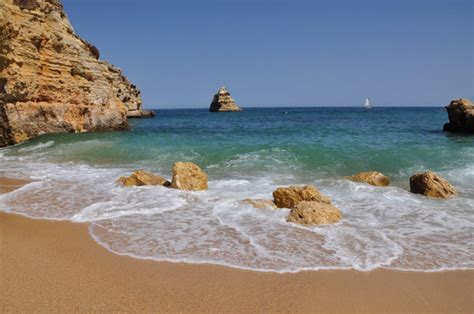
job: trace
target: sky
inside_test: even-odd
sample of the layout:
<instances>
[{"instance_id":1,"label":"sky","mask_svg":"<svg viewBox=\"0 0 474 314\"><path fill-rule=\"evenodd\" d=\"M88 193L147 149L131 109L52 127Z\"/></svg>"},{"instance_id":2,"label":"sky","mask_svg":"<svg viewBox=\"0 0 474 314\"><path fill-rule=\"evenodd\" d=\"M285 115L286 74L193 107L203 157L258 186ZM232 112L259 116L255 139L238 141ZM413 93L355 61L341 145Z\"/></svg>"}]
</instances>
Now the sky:
<instances>
[{"instance_id":1,"label":"sky","mask_svg":"<svg viewBox=\"0 0 474 314\"><path fill-rule=\"evenodd\" d=\"M145 108L208 108L213 95L222 86L227 86L235 101L242 107L298 106L361 106L366 96L377 106L446 106L451 99L474 96L474 52L473 1L453 0L352 0L315 1L295 0L201 0L62 0L76 33L99 48L102 58L120 67L128 78L141 89Z\"/></svg>"}]
</instances>

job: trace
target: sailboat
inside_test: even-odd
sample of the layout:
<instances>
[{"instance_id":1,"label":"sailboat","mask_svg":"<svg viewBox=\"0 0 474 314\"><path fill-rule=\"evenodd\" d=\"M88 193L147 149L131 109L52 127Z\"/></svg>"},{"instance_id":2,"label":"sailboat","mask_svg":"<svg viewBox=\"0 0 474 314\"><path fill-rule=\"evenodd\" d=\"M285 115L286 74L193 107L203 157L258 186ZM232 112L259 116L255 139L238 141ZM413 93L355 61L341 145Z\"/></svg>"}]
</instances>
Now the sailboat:
<instances>
[{"instance_id":1,"label":"sailboat","mask_svg":"<svg viewBox=\"0 0 474 314\"><path fill-rule=\"evenodd\" d=\"M364 107L365 109L369 109L373 107L372 106L369 98L366 98L364 103Z\"/></svg>"}]
</instances>

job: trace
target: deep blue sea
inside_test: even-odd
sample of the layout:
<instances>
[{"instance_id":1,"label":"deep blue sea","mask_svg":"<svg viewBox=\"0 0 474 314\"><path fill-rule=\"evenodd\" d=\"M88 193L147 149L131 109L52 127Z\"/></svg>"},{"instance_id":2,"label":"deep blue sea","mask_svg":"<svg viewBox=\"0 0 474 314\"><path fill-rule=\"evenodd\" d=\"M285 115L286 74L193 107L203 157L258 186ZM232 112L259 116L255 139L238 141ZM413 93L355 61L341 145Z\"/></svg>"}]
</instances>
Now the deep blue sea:
<instances>
[{"instance_id":1,"label":"deep blue sea","mask_svg":"<svg viewBox=\"0 0 474 314\"><path fill-rule=\"evenodd\" d=\"M0 175L30 178L35 181L14 192L0 196L0 208L36 218L60 219L90 223L90 234L100 244L114 252L140 258L195 263L210 263L263 271L291 272L309 269L355 269L364 271L379 268L431 271L474 268L474 136L449 134L441 131L448 115L440 108L412 108L250 108L238 113L210 113L205 109L173 110L157 110L155 119L131 120L131 131L120 132L46 135L16 146L0 149ZM339 223L325 226L305 227L287 223L285 218L289 210L255 209L240 201L246 198L270 198L276 187L290 184L315 184L341 210L343 217ZM172 164L177 161L191 161L200 165L209 175L209 191L189 192L159 187L141 187L125 188L116 184L117 178L140 168L170 178ZM435 200L408 192L408 179L414 172L434 170L455 185L459 195L449 200ZM349 181L343 177L370 170L381 171L392 179L392 186L379 188Z\"/></svg>"}]
</instances>

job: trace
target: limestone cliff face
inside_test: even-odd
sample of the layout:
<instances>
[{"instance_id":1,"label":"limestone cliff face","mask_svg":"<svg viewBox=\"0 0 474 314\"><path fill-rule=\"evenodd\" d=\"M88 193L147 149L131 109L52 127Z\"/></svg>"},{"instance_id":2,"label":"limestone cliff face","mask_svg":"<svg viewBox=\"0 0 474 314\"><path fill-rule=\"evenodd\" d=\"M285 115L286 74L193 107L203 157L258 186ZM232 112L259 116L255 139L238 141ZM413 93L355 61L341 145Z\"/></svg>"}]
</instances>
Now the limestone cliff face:
<instances>
[{"instance_id":1,"label":"limestone cliff face","mask_svg":"<svg viewBox=\"0 0 474 314\"><path fill-rule=\"evenodd\" d=\"M128 127L127 116L142 116L140 91L123 75L119 69L104 61L99 60L99 50L95 47L75 34L59 0L0 0L0 146L15 144L44 133L100 131L125 129Z\"/></svg>"},{"instance_id":2,"label":"limestone cliff face","mask_svg":"<svg viewBox=\"0 0 474 314\"><path fill-rule=\"evenodd\" d=\"M240 111L242 110L234 101L230 94L226 88L227 87L221 87L218 92L214 95L209 111L212 112Z\"/></svg>"}]
</instances>

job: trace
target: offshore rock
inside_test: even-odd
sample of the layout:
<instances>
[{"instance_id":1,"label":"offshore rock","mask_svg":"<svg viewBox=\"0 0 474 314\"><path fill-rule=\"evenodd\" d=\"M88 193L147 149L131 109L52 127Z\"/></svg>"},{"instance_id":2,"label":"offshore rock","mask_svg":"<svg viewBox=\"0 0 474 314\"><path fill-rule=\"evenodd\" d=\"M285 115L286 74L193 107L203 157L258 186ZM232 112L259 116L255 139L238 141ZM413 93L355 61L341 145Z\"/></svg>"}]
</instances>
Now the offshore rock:
<instances>
[{"instance_id":1,"label":"offshore rock","mask_svg":"<svg viewBox=\"0 0 474 314\"><path fill-rule=\"evenodd\" d=\"M303 201L298 204L292 209L287 217L287 221L290 222L305 225L313 225L330 224L338 222L341 218L341 214L339 209L329 204L312 201Z\"/></svg>"},{"instance_id":2,"label":"offshore rock","mask_svg":"<svg viewBox=\"0 0 474 314\"><path fill-rule=\"evenodd\" d=\"M172 173L172 178L171 187L176 189L193 191L204 190L208 190L208 175L197 165L191 162L177 162L173 164Z\"/></svg>"},{"instance_id":3,"label":"offshore rock","mask_svg":"<svg viewBox=\"0 0 474 314\"><path fill-rule=\"evenodd\" d=\"M316 187L311 185L305 186L297 186L281 187L275 190L273 193L274 202L278 208L288 208L292 209L299 203L303 201L311 201L328 204L332 204L331 203L330 199L322 194L320 192Z\"/></svg>"},{"instance_id":4,"label":"offshore rock","mask_svg":"<svg viewBox=\"0 0 474 314\"><path fill-rule=\"evenodd\" d=\"M446 107L445 107L448 113L449 123L444 124L444 131L455 132L459 132L474 133L474 104L468 99L460 99L458 100L454 100Z\"/></svg>"},{"instance_id":5,"label":"offshore rock","mask_svg":"<svg viewBox=\"0 0 474 314\"><path fill-rule=\"evenodd\" d=\"M446 180L438 175L430 171L422 173L417 173L410 178L410 190L412 193L419 194L435 198L442 198L446 199L453 196L457 193L455 188Z\"/></svg>"},{"instance_id":6,"label":"offshore rock","mask_svg":"<svg viewBox=\"0 0 474 314\"><path fill-rule=\"evenodd\" d=\"M169 186L172 184L162 177L142 170L137 170L127 177L120 177L117 181L125 186L135 186L156 185Z\"/></svg>"},{"instance_id":7,"label":"offshore rock","mask_svg":"<svg viewBox=\"0 0 474 314\"><path fill-rule=\"evenodd\" d=\"M227 87L223 87L219 89L219 91L214 95L209 111L212 112L231 112L240 111L242 110L234 101L230 94L226 88Z\"/></svg>"},{"instance_id":8,"label":"offshore rock","mask_svg":"<svg viewBox=\"0 0 474 314\"><path fill-rule=\"evenodd\" d=\"M381 187L388 186L390 183L390 179L382 173L374 171L369 171L371 172L362 172L348 178L350 180L356 182L360 182L369 184L375 186Z\"/></svg>"},{"instance_id":9,"label":"offshore rock","mask_svg":"<svg viewBox=\"0 0 474 314\"><path fill-rule=\"evenodd\" d=\"M76 35L59 0L0 0L0 146L15 144L45 133L119 130L128 128L127 115L140 112L142 102L139 90L122 74L121 70L106 62L99 60L100 52L96 47Z\"/></svg>"}]
</instances>

